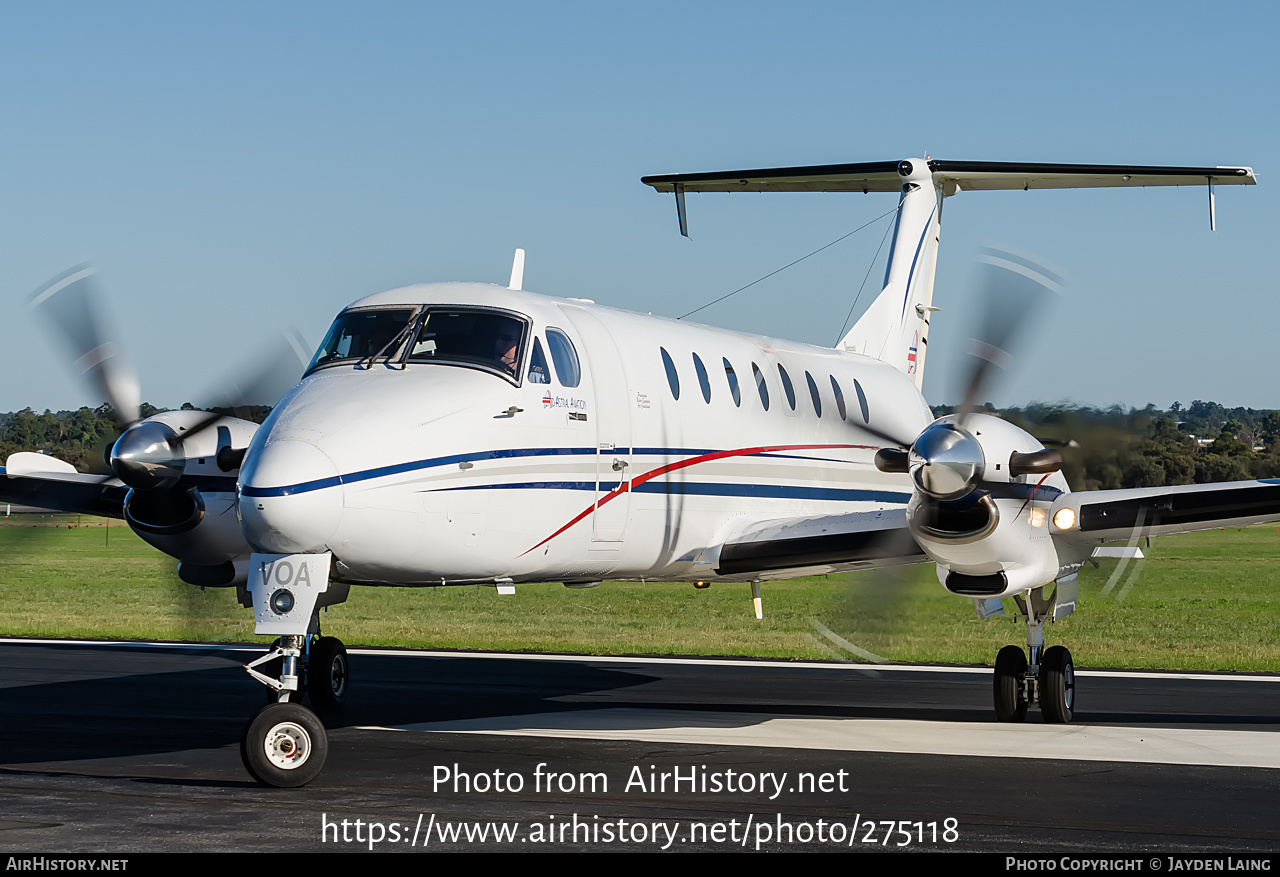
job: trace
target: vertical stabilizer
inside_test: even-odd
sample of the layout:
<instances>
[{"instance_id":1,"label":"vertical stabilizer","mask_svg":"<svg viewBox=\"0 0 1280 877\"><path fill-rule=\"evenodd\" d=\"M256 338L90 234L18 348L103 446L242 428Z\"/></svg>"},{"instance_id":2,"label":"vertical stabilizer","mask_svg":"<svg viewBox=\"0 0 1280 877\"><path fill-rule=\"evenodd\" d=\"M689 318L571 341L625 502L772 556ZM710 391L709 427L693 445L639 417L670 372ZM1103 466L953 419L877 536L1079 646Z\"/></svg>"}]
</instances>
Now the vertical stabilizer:
<instances>
[{"instance_id":1,"label":"vertical stabilizer","mask_svg":"<svg viewBox=\"0 0 1280 877\"><path fill-rule=\"evenodd\" d=\"M871 305L837 346L842 349L879 359L910 375L919 388L922 384L939 239L943 192L935 185L927 163L919 160L911 162L912 170L903 183L883 289Z\"/></svg>"}]
</instances>

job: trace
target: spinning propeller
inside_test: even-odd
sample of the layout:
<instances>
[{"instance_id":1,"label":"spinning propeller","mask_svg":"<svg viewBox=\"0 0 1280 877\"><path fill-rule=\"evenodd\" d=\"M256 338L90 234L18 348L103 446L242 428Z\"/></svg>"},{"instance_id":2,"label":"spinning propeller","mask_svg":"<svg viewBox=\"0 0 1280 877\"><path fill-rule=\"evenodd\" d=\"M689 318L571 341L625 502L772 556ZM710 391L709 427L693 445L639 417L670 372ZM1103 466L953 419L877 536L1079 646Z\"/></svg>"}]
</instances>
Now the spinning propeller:
<instances>
[{"instance_id":1,"label":"spinning propeller","mask_svg":"<svg viewBox=\"0 0 1280 877\"><path fill-rule=\"evenodd\" d=\"M101 497L109 496L139 536L181 562L176 576L168 560L165 575L177 589L172 596L182 637L200 639L245 635L245 623L220 587L208 594L178 582L220 584L209 577L209 570L220 570L221 556L209 557L241 537L235 518L216 513L201 523L207 500L200 493L201 478L216 482L221 473L233 474L241 465L253 424L230 420L216 410L173 413L158 419L141 419L141 396L138 378L115 341L93 267L81 264L57 276L31 294L28 304L52 330L97 399L106 397L123 431L105 450L104 458L114 476L128 488L127 494L111 476L75 475L33 479L29 503L52 508L102 509ZM306 348L295 332L259 359L237 368L218 393L210 393L213 408L224 412L278 400L295 382L307 360ZM213 459L193 476L186 472L189 457ZM221 531L206 533L208 523L224 525ZM217 428L216 455L209 430ZM200 537L192 531L201 525Z\"/></svg>"},{"instance_id":2,"label":"spinning propeller","mask_svg":"<svg viewBox=\"0 0 1280 877\"><path fill-rule=\"evenodd\" d=\"M53 278L34 292L29 298L29 308L43 317L52 327L71 355L73 366L98 395L106 398L117 418L126 428L137 421L141 401L139 384L135 371L119 354L116 346L110 339L98 310L99 297L95 281L96 269L86 265L78 265Z\"/></svg>"},{"instance_id":3,"label":"spinning propeller","mask_svg":"<svg viewBox=\"0 0 1280 877\"><path fill-rule=\"evenodd\" d=\"M877 451L875 465L883 472L910 473L916 488L927 498L939 502L959 502L980 492L999 489L1000 483L985 480L988 462L969 423L998 371L1006 371L1013 361L1013 350L1023 339L1022 328L1054 294L1060 294L1062 279L1049 269L1026 256L987 248L978 256L978 284L984 312L970 351L971 364L963 398L957 415L935 421L911 442L871 430L894 445ZM1047 474L1062 468L1062 456L1056 449L1046 448L1032 453L1013 453L1007 465L1009 479L1030 474Z\"/></svg>"},{"instance_id":4,"label":"spinning propeller","mask_svg":"<svg viewBox=\"0 0 1280 877\"><path fill-rule=\"evenodd\" d=\"M1046 475L1061 468L1063 459L1057 449L1047 448L1032 452L1014 452L1006 459L988 460L979 437L982 424L973 422L981 400L1000 373L1012 366L1014 350L1027 334L1025 326L1061 288L1061 279L1026 256L988 249L979 255L975 300L981 303L961 405L955 415L937 419L912 439L867 425L858 426L887 444L875 454L875 464L880 471L910 474L918 498L908 509L908 526L916 535L934 539L985 534L994 521L992 498L1012 489L1009 482L1023 475ZM874 650L893 642L902 628L906 602L937 587L933 570L916 567L884 567L855 575L850 587L843 590L842 602L826 625L814 620L820 648L878 662ZM1003 481L992 480L998 463Z\"/></svg>"},{"instance_id":5,"label":"spinning propeller","mask_svg":"<svg viewBox=\"0 0 1280 877\"><path fill-rule=\"evenodd\" d=\"M187 455L183 445L215 425L223 415L210 410L192 423L176 428L164 423L139 421L141 394L136 372L120 353L103 313L94 267L79 264L54 278L31 294L28 305L50 325L72 358L73 366L96 394L106 398L122 427L122 435L106 450L105 459L114 475L127 486L140 490L167 490L175 487L183 474ZM274 402L296 382L300 364L307 363L304 344L295 332L286 335L287 344L241 369L214 396L212 408L239 410L263 402ZM239 467L245 448L219 447L216 459L222 471L233 471Z\"/></svg>"}]
</instances>

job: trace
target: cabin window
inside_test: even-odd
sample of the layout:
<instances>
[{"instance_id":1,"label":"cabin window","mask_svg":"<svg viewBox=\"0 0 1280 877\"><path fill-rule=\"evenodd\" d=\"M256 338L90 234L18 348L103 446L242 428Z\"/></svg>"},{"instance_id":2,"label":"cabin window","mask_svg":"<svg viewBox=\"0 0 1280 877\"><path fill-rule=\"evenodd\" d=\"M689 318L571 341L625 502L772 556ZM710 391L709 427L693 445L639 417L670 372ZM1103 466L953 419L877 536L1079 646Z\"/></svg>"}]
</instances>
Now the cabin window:
<instances>
[{"instance_id":1,"label":"cabin window","mask_svg":"<svg viewBox=\"0 0 1280 877\"><path fill-rule=\"evenodd\" d=\"M855 378L854 383L855 392L858 399L862 417L865 423L869 423L869 409L867 400L865 394L858 381Z\"/></svg>"},{"instance_id":2,"label":"cabin window","mask_svg":"<svg viewBox=\"0 0 1280 877\"><path fill-rule=\"evenodd\" d=\"M550 372L539 339L535 336L527 377L530 383L544 384L550 382Z\"/></svg>"},{"instance_id":3,"label":"cabin window","mask_svg":"<svg viewBox=\"0 0 1280 877\"><path fill-rule=\"evenodd\" d=\"M769 411L770 402L768 390L764 375L755 362L752 362L752 369L753 374L763 407L765 411Z\"/></svg>"},{"instance_id":4,"label":"cabin window","mask_svg":"<svg viewBox=\"0 0 1280 877\"><path fill-rule=\"evenodd\" d=\"M581 368L574 346L568 337L561 330L549 327L546 331L548 346L558 380L565 387L578 387L581 379Z\"/></svg>"},{"instance_id":5,"label":"cabin window","mask_svg":"<svg viewBox=\"0 0 1280 877\"><path fill-rule=\"evenodd\" d=\"M778 369L789 407L794 411L796 406L796 400L793 386L788 374L784 367L779 363Z\"/></svg>"},{"instance_id":6,"label":"cabin window","mask_svg":"<svg viewBox=\"0 0 1280 877\"><path fill-rule=\"evenodd\" d=\"M711 397L711 389L707 370L696 353L694 353L692 358L702 394L705 402L710 403Z\"/></svg>"},{"instance_id":7,"label":"cabin window","mask_svg":"<svg viewBox=\"0 0 1280 877\"><path fill-rule=\"evenodd\" d=\"M809 372L806 370L805 375L812 402L816 416L821 417L822 413L822 406L819 391L816 383Z\"/></svg>"},{"instance_id":8,"label":"cabin window","mask_svg":"<svg viewBox=\"0 0 1280 877\"><path fill-rule=\"evenodd\" d=\"M838 412L843 422L847 419L847 412L845 400L841 389L834 376L830 376L830 379Z\"/></svg>"},{"instance_id":9,"label":"cabin window","mask_svg":"<svg viewBox=\"0 0 1280 877\"><path fill-rule=\"evenodd\" d=\"M376 356L393 357L398 353L414 312L411 308L397 309L363 310L349 311L339 314L312 361L308 369L344 360L359 360Z\"/></svg>"},{"instance_id":10,"label":"cabin window","mask_svg":"<svg viewBox=\"0 0 1280 877\"><path fill-rule=\"evenodd\" d=\"M433 308L428 310L408 355L410 363L436 363L468 366L490 371L515 381L519 374L519 367L528 343L529 328L526 320L513 314L488 309L470 308ZM545 356L542 362L545 373Z\"/></svg>"},{"instance_id":11,"label":"cabin window","mask_svg":"<svg viewBox=\"0 0 1280 877\"><path fill-rule=\"evenodd\" d=\"M735 406L740 407L741 403L741 395L738 382L735 371L727 358L723 358L723 364L725 369L726 377Z\"/></svg>"},{"instance_id":12,"label":"cabin window","mask_svg":"<svg viewBox=\"0 0 1280 877\"><path fill-rule=\"evenodd\" d=\"M674 362L668 353L664 348L660 348L661 355L669 386L674 399L678 400L680 391L678 374Z\"/></svg>"}]
</instances>

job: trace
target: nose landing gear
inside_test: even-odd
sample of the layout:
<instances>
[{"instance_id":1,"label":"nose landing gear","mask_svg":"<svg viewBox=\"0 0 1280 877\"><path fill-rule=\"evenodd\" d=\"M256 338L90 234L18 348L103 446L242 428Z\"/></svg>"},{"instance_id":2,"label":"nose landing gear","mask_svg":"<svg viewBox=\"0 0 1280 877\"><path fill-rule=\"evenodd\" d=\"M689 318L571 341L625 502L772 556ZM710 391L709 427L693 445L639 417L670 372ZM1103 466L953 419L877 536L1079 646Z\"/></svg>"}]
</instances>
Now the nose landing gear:
<instances>
[{"instance_id":1,"label":"nose landing gear","mask_svg":"<svg viewBox=\"0 0 1280 877\"><path fill-rule=\"evenodd\" d=\"M334 637L286 636L277 640L271 651L245 666L251 676L263 683L272 702L262 709L246 728L241 743L241 756L246 770L261 784L278 787L296 787L308 783L321 772L327 755L327 738L323 724L315 713L301 705L304 690L309 694L313 708L321 714L337 712L345 704L350 680L347 652L342 642ZM278 679L259 671L258 667L278 671ZM313 628L318 632L318 620L313 619Z\"/></svg>"},{"instance_id":2,"label":"nose landing gear","mask_svg":"<svg viewBox=\"0 0 1280 877\"><path fill-rule=\"evenodd\" d=\"M255 609L255 633L279 636L270 651L245 666L246 672L265 686L270 703L261 710L248 725L241 740L241 758L249 774L262 785L286 788L305 785L322 772L329 748L324 726L316 713L333 713L345 704L351 681L346 647L336 638L320 636L319 609L346 601L348 585L328 582L330 555L267 555L254 553L251 558L249 580L242 602ZM309 694L314 712L301 704L304 693Z\"/></svg>"}]
</instances>

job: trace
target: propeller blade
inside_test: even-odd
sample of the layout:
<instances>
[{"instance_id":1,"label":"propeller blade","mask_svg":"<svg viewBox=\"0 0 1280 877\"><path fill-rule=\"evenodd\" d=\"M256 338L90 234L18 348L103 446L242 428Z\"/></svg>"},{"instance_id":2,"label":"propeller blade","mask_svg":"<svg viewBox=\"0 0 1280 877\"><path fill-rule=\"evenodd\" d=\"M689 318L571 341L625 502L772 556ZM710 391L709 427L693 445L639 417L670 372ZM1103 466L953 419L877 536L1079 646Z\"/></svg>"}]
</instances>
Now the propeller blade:
<instances>
[{"instance_id":1,"label":"propeller blade","mask_svg":"<svg viewBox=\"0 0 1280 877\"><path fill-rule=\"evenodd\" d=\"M859 430L869 433L876 438L880 439L889 448L910 448L916 437L911 437L907 438L889 433L869 424L860 424L856 425Z\"/></svg>"},{"instance_id":2,"label":"propeller blade","mask_svg":"<svg viewBox=\"0 0 1280 877\"><path fill-rule=\"evenodd\" d=\"M202 407L209 409L208 415L181 433L184 440L201 433L213 425L229 410L246 419L246 410L253 406L274 406L285 393L296 385L310 358L305 341L296 329L289 329L268 352L241 367L215 392L210 394L209 404Z\"/></svg>"},{"instance_id":3,"label":"propeller blade","mask_svg":"<svg viewBox=\"0 0 1280 877\"><path fill-rule=\"evenodd\" d=\"M1061 293L1063 280L1059 274L1029 255L985 247L978 256L978 286L985 298L984 314L971 348L971 368L959 412L959 425L963 426L976 410L998 370L1007 370L1012 363L1015 349L1023 340L1021 329L1054 295Z\"/></svg>"},{"instance_id":4,"label":"propeller blade","mask_svg":"<svg viewBox=\"0 0 1280 877\"><path fill-rule=\"evenodd\" d=\"M118 419L126 425L138 421L141 396L139 383L133 368L124 360L100 316L100 296L94 278L96 270L89 265L78 265L55 277L31 294L28 302L29 308L38 313L50 324L72 355L74 366L95 391L110 404Z\"/></svg>"}]
</instances>

